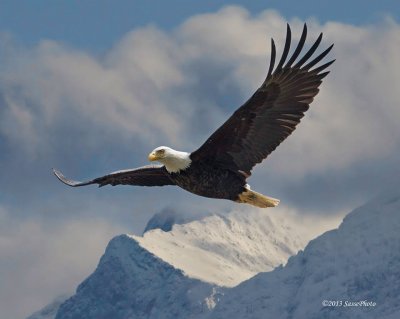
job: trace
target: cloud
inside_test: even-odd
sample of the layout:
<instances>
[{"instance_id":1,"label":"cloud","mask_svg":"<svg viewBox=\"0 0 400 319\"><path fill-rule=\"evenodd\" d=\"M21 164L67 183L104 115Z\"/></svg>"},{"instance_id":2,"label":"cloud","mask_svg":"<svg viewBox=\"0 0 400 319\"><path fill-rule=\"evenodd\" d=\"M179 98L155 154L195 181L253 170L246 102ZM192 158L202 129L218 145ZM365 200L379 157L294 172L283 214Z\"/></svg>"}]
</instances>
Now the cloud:
<instances>
[{"instance_id":1,"label":"cloud","mask_svg":"<svg viewBox=\"0 0 400 319\"><path fill-rule=\"evenodd\" d=\"M3 77L4 88L3 93L5 102L8 107L3 113L2 121L3 133L8 138L20 141L25 138L25 147L34 144L36 150L40 151L50 143L53 147L55 142L50 139L48 133L53 132L60 134L67 133L73 137L79 134L86 145L96 147L95 135L101 127L105 135L121 135L121 139L129 135L139 135L142 140L151 140L156 134L162 134L172 141L180 124L167 108L161 90L162 83L168 83L167 74L170 70L163 72L164 81L155 82L149 70L138 61L134 63L127 56L123 61L122 48L117 48L111 53L121 57L115 64L111 58L108 65L104 60L97 59L84 53L65 48L61 45L50 41L43 41L24 62L26 67ZM136 49L135 41L139 36L135 36L129 52L140 59L141 46ZM23 131L13 131L6 123L16 123L18 127L24 127ZM152 36L151 31L142 31ZM159 58L154 53L154 60ZM176 75L172 74L169 80Z\"/></svg>"},{"instance_id":2,"label":"cloud","mask_svg":"<svg viewBox=\"0 0 400 319\"><path fill-rule=\"evenodd\" d=\"M400 117L400 110L397 106L400 102L400 98L396 91L396 87L400 80L399 76L400 66L396 57L397 48L400 43L397 35L400 30L399 25L392 23L387 23L381 26L369 27L355 27L338 23L329 23L320 27L328 39L336 44L332 55L338 60L332 67L332 72L322 86L321 90L295 137L282 146L282 156L277 156L278 161L273 161L273 167L291 174L299 174L303 176L309 172L323 172L329 169L334 169L337 173L355 163L367 160L381 160L399 149L400 130L394 119ZM301 161L293 161L292 158L301 158Z\"/></svg>"},{"instance_id":3,"label":"cloud","mask_svg":"<svg viewBox=\"0 0 400 319\"><path fill-rule=\"evenodd\" d=\"M126 231L121 227L117 227L108 223L101 219L74 220L64 224L53 225L34 219L20 221L15 220L5 209L0 207L0 273L2 274L0 294L0 307L5 318L21 318L42 307L56 296L62 293L72 293L81 281L92 272L104 250L107 243L114 235Z\"/></svg>"},{"instance_id":4,"label":"cloud","mask_svg":"<svg viewBox=\"0 0 400 319\"><path fill-rule=\"evenodd\" d=\"M291 178L304 176L311 172L324 172L328 169L340 170L362 160L381 159L398 149L400 132L395 119L399 117L400 110L397 106L400 100L395 88L399 80L400 65L397 60L397 51L400 40L398 36L399 25L393 21L387 20L380 25L357 27L346 24L332 22L321 25L314 21L309 24L309 40L315 39L319 30L324 33L323 47L335 42L335 47L330 56L338 61L330 68L332 72L323 83L320 93L297 131L279 149L273 157L273 161L265 164L273 168L279 175L289 174ZM201 15L188 20L180 30L189 43L191 51L203 56L209 54L210 60L231 61L232 70L228 74L241 90L243 100L247 98L261 82L266 70L266 35L274 36L278 45L282 46L286 21L278 14L272 11L267 11L255 17L250 16L247 11L236 7L228 7L217 14ZM295 39L299 38L302 22L296 20L290 21ZM224 119L232 111L233 107L226 113Z\"/></svg>"},{"instance_id":5,"label":"cloud","mask_svg":"<svg viewBox=\"0 0 400 319\"><path fill-rule=\"evenodd\" d=\"M135 30L128 34L103 57L92 56L76 49L67 48L53 41L45 40L23 59L15 59L20 65L2 78L5 107L2 112L2 132L5 137L20 142L25 140L24 147L38 151L50 147L56 148L60 141L76 140L77 134L81 145L91 152L104 147L104 143L119 137L116 142L122 144L135 135L136 143L156 145L162 141L173 145L197 147L191 140L201 142L256 89L265 75L269 46L266 36L275 36L279 46L283 41L286 20L274 11L266 11L254 17L241 7L227 7L216 13L194 16L170 33L151 27ZM310 172L332 169L340 170L362 159L378 159L388 154L398 147L399 130L396 121L400 111L396 106L400 101L396 90L400 65L397 61L396 53L400 41L397 36L400 27L394 22L385 22L379 26L358 27L334 22L321 25L314 21L310 23L311 34L315 35L316 30L325 32L326 45L334 42L336 46L331 56L338 60L331 68L332 72L323 85L320 93L295 135L285 142L270 164L277 173L303 176ZM300 35L301 22L294 19L291 23L295 39ZM202 129L196 128L199 114ZM99 138L99 132L109 138Z\"/></svg>"}]
</instances>

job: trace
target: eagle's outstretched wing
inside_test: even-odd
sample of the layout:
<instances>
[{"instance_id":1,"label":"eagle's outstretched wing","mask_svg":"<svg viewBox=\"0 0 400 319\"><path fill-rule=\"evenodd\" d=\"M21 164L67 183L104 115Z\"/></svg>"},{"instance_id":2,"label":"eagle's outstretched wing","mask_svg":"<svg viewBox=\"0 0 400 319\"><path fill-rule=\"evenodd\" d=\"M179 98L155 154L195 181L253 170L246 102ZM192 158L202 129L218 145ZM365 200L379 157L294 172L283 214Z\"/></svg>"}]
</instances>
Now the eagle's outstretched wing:
<instances>
[{"instance_id":1,"label":"eagle's outstretched wing","mask_svg":"<svg viewBox=\"0 0 400 319\"><path fill-rule=\"evenodd\" d=\"M83 182L75 181L65 178L63 174L57 170L53 169L54 173L59 180L65 184L72 187L76 187L94 184L99 184L99 188L106 185L125 185L148 186L153 186L176 185L170 178L169 175L164 166L158 166L150 165L141 167L135 169L131 169L114 172L104 176L96 178L92 180Z\"/></svg>"},{"instance_id":2,"label":"eagle's outstretched wing","mask_svg":"<svg viewBox=\"0 0 400 319\"><path fill-rule=\"evenodd\" d=\"M315 42L299 61L295 63L304 46L308 28L305 24L299 43L291 56L286 63L291 41L291 30L287 24L287 35L282 57L274 70L276 52L274 40L271 40L272 44L271 60L267 76L264 82L249 100L243 105L197 150L191 154L192 161L205 161L210 160L219 165L235 171L241 171L249 176L253 167L264 159L285 139L292 133L318 92L323 78L330 72L322 72L335 61L333 60L318 67L312 68L327 55L333 46L331 46L310 61L312 56L321 42L322 32Z\"/></svg>"}]
</instances>

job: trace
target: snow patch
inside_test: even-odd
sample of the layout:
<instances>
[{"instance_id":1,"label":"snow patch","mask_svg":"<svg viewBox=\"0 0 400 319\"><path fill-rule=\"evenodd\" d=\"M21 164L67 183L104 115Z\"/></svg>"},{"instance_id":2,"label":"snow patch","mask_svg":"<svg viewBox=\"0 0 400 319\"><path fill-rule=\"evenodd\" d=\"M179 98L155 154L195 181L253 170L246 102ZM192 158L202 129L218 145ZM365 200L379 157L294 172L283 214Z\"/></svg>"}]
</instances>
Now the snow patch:
<instances>
[{"instance_id":1,"label":"snow patch","mask_svg":"<svg viewBox=\"0 0 400 319\"><path fill-rule=\"evenodd\" d=\"M281 264L285 264L288 258L304 248L310 237L298 234L304 225L298 224L294 227L294 221L287 216L280 215L271 210L267 211L258 209L251 211L236 211L226 215L214 215L182 225L174 225L171 231L167 232L157 229L148 231L142 236L132 236L142 247L178 269L182 269L187 276L221 286L232 287L262 271L269 271Z\"/></svg>"}]
</instances>

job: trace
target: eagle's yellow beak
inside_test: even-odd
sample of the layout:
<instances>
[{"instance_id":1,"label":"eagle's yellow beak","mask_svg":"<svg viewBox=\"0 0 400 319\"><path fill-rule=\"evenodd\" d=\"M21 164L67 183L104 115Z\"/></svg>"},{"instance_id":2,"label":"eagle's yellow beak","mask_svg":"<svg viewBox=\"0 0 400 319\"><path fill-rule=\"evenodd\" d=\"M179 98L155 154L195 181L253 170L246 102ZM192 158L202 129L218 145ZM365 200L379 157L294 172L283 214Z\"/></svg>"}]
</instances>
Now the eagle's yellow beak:
<instances>
[{"instance_id":1,"label":"eagle's yellow beak","mask_svg":"<svg viewBox=\"0 0 400 319\"><path fill-rule=\"evenodd\" d=\"M153 152L149 154L148 157L149 161L156 161L158 158L154 152Z\"/></svg>"}]
</instances>

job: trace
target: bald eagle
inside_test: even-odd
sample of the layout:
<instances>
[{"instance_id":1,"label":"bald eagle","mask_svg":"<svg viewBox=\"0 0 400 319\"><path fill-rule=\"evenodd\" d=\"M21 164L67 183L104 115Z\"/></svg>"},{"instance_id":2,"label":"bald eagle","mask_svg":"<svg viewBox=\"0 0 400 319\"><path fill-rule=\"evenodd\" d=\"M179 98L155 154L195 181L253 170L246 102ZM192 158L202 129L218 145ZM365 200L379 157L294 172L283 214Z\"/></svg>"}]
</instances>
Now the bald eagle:
<instances>
[{"instance_id":1,"label":"bald eagle","mask_svg":"<svg viewBox=\"0 0 400 319\"><path fill-rule=\"evenodd\" d=\"M301 58L297 59L303 50L307 34L307 27L305 23L299 42L287 61L291 42L291 30L288 24L285 44L281 57L275 69L276 50L274 40L271 39L271 55L269 69L265 80L257 91L220 127L208 138L202 146L192 153L177 151L165 146L157 147L148 156L149 161L158 161L163 165L151 165L116 172L84 182L73 181L64 177L61 172L54 169L54 173L61 182L73 187L97 184L101 187L107 185L122 185L153 186L176 185L192 193L209 198L226 199L241 203L246 203L262 208L278 206L279 200L251 190L245 179L250 177L252 168L268 156L284 140L292 133L317 94L322 80L330 71L325 71L335 60L313 68L332 50L333 44L314 58L312 58L322 39L322 32L315 42Z\"/></svg>"}]
</instances>

